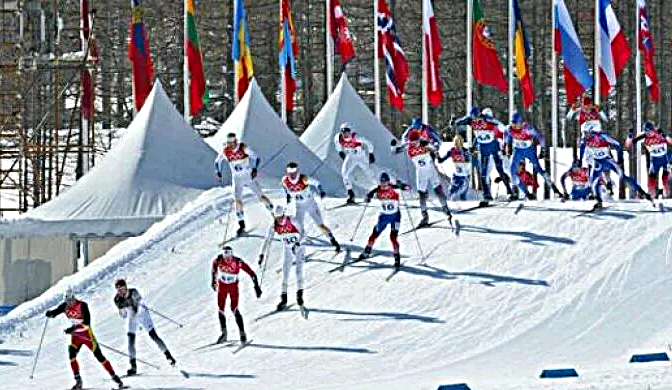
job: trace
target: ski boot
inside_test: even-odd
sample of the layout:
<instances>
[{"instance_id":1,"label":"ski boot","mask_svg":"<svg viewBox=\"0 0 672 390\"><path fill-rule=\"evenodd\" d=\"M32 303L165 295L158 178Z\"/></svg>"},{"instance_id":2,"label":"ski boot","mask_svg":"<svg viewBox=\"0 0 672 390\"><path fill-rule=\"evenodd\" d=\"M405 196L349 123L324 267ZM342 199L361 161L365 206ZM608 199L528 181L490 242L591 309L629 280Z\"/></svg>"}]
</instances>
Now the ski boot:
<instances>
[{"instance_id":1,"label":"ski boot","mask_svg":"<svg viewBox=\"0 0 672 390\"><path fill-rule=\"evenodd\" d=\"M119 376L115 374L115 375L112 376L112 379L115 383L119 389L125 388L123 383L119 377Z\"/></svg>"},{"instance_id":2,"label":"ski boot","mask_svg":"<svg viewBox=\"0 0 672 390\"><path fill-rule=\"evenodd\" d=\"M244 220L240 220L239 223L239 227L236 232L237 237L238 236L242 236L240 235L244 234L246 225Z\"/></svg>"},{"instance_id":3,"label":"ski boot","mask_svg":"<svg viewBox=\"0 0 672 390\"><path fill-rule=\"evenodd\" d=\"M297 290L296 301L299 306L303 306L304 305L303 294L303 290L301 289L299 290Z\"/></svg>"},{"instance_id":4,"label":"ski boot","mask_svg":"<svg viewBox=\"0 0 672 390\"><path fill-rule=\"evenodd\" d=\"M245 332L244 331L240 331L240 342L243 344L247 342L247 337Z\"/></svg>"},{"instance_id":5,"label":"ski boot","mask_svg":"<svg viewBox=\"0 0 672 390\"><path fill-rule=\"evenodd\" d=\"M137 369L136 360L135 358L131 358L130 361L130 366L131 366L127 371L127 376L133 376L137 374Z\"/></svg>"},{"instance_id":6,"label":"ski boot","mask_svg":"<svg viewBox=\"0 0 672 390\"><path fill-rule=\"evenodd\" d=\"M176 365L176 361L171 354L170 351L166 350L164 353L165 356L171 366L175 366Z\"/></svg>"},{"instance_id":7,"label":"ski boot","mask_svg":"<svg viewBox=\"0 0 672 390\"><path fill-rule=\"evenodd\" d=\"M217 340L216 344L221 344L227 341L227 332L226 328L222 328L222 332L218 339Z\"/></svg>"},{"instance_id":8,"label":"ski boot","mask_svg":"<svg viewBox=\"0 0 672 390\"><path fill-rule=\"evenodd\" d=\"M606 187L606 188L608 192L609 196L613 197L614 196L613 183L614 182L608 181L607 180Z\"/></svg>"},{"instance_id":9,"label":"ski boot","mask_svg":"<svg viewBox=\"0 0 672 390\"><path fill-rule=\"evenodd\" d=\"M355 198L355 194L353 190L351 189L350 189L346 192L348 193L348 197L346 201L346 204L355 204L356 202Z\"/></svg>"},{"instance_id":10,"label":"ski boot","mask_svg":"<svg viewBox=\"0 0 672 390\"><path fill-rule=\"evenodd\" d=\"M364 251L359 255L358 260L363 260L369 258L372 250L372 247L367 245L364 249Z\"/></svg>"},{"instance_id":11,"label":"ski boot","mask_svg":"<svg viewBox=\"0 0 672 390\"><path fill-rule=\"evenodd\" d=\"M281 311L286 309L287 307L287 293L282 293L281 296L281 300L278 304L276 308L277 311Z\"/></svg>"},{"instance_id":12,"label":"ski boot","mask_svg":"<svg viewBox=\"0 0 672 390\"><path fill-rule=\"evenodd\" d=\"M442 206L442 210L446 216L449 223L450 224L452 225L452 215L450 211L450 210L447 205L443 205L445 206Z\"/></svg>"},{"instance_id":13,"label":"ski boot","mask_svg":"<svg viewBox=\"0 0 672 390\"><path fill-rule=\"evenodd\" d=\"M419 228L421 228L429 226L429 222L428 213L427 211L422 211L422 218L416 229Z\"/></svg>"},{"instance_id":14,"label":"ski boot","mask_svg":"<svg viewBox=\"0 0 672 390\"><path fill-rule=\"evenodd\" d=\"M399 253L395 253L394 256L394 267L397 269L399 269L401 264L400 259L400 255Z\"/></svg>"},{"instance_id":15,"label":"ski boot","mask_svg":"<svg viewBox=\"0 0 672 390\"><path fill-rule=\"evenodd\" d=\"M341 249L341 247L340 245L331 232L330 232L327 234L330 240L330 243L334 246L336 253L340 253Z\"/></svg>"},{"instance_id":16,"label":"ski boot","mask_svg":"<svg viewBox=\"0 0 672 390\"><path fill-rule=\"evenodd\" d=\"M75 383L71 389L74 390L79 390L83 389L83 383L80 375L78 374L76 374L74 378L75 379Z\"/></svg>"}]
</instances>

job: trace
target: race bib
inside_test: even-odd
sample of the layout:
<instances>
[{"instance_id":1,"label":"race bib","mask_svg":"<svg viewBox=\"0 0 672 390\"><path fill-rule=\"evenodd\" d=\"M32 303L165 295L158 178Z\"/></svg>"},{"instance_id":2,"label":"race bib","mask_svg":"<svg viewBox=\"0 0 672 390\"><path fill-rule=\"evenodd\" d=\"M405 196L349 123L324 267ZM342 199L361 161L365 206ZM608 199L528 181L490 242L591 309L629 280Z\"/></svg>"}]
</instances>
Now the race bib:
<instances>
[{"instance_id":1,"label":"race bib","mask_svg":"<svg viewBox=\"0 0 672 390\"><path fill-rule=\"evenodd\" d=\"M656 157L662 157L667 155L667 144L657 144L655 145L647 146L647 150L648 149L651 156Z\"/></svg>"},{"instance_id":2,"label":"race bib","mask_svg":"<svg viewBox=\"0 0 672 390\"><path fill-rule=\"evenodd\" d=\"M459 176L467 176L469 173L469 164L467 163L456 163L455 166L455 174Z\"/></svg>"},{"instance_id":3,"label":"race bib","mask_svg":"<svg viewBox=\"0 0 672 390\"><path fill-rule=\"evenodd\" d=\"M581 126L581 131L584 132L600 132L602 131L601 122L597 120L592 120L584 122Z\"/></svg>"},{"instance_id":4,"label":"race bib","mask_svg":"<svg viewBox=\"0 0 672 390\"><path fill-rule=\"evenodd\" d=\"M389 200L382 200L381 203L382 212L386 214L393 214L397 212L399 210L397 201Z\"/></svg>"},{"instance_id":5,"label":"race bib","mask_svg":"<svg viewBox=\"0 0 672 390\"><path fill-rule=\"evenodd\" d=\"M513 139L513 146L514 148L523 149L531 147L533 145L533 141L531 140L525 140Z\"/></svg>"},{"instance_id":6,"label":"race bib","mask_svg":"<svg viewBox=\"0 0 672 390\"><path fill-rule=\"evenodd\" d=\"M308 201L312 199L312 195L310 191L307 190L297 193L296 192L293 196L297 203L303 203Z\"/></svg>"},{"instance_id":7,"label":"race bib","mask_svg":"<svg viewBox=\"0 0 672 390\"><path fill-rule=\"evenodd\" d=\"M293 246L298 243L299 243L300 238L298 234L284 234L282 238L283 244L287 246Z\"/></svg>"},{"instance_id":8,"label":"race bib","mask_svg":"<svg viewBox=\"0 0 672 390\"><path fill-rule=\"evenodd\" d=\"M247 174L248 172L248 166L246 162L234 162L236 163L231 163L231 165L232 173L237 176Z\"/></svg>"},{"instance_id":9,"label":"race bib","mask_svg":"<svg viewBox=\"0 0 672 390\"><path fill-rule=\"evenodd\" d=\"M592 158L597 159L603 159L609 157L610 157L609 150L609 148L603 147L599 148L591 148L592 153Z\"/></svg>"},{"instance_id":10,"label":"race bib","mask_svg":"<svg viewBox=\"0 0 672 390\"><path fill-rule=\"evenodd\" d=\"M423 156L415 160L416 165L421 168L429 165L429 161L428 161L427 157Z\"/></svg>"},{"instance_id":11,"label":"race bib","mask_svg":"<svg viewBox=\"0 0 672 390\"><path fill-rule=\"evenodd\" d=\"M493 132L491 131L476 131L476 137L479 143L488 143L492 142L495 138Z\"/></svg>"},{"instance_id":12,"label":"race bib","mask_svg":"<svg viewBox=\"0 0 672 390\"><path fill-rule=\"evenodd\" d=\"M222 272L219 274L219 278L220 282L227 284L231 284L237 282L238 278L238 275L234 274L226 273Z\"/></svg>"}]
</instances>

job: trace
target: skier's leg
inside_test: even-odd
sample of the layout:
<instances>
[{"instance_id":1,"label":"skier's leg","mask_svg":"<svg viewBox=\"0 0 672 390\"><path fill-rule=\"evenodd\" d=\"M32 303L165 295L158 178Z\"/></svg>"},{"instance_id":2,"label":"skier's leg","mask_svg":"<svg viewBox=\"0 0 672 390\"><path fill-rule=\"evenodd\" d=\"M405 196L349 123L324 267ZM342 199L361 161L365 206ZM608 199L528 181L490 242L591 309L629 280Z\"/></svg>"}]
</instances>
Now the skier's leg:
<instances>
[{"instance_id":1,"label":"skier's leg","mask_svg":"<svg viewBox=\"0 0 672 390\"><path fill-rule=\"evenodd\" d=\"M221 283L218 283L218 293L217 297L218 311L218 316L220 327L221 334L217 342L219 343L225 341L227 338L227 332L225 312L225 306L227 295L227 293L225 285Z\"/></svg>"},{"instance_id":2,"label":"skier's leg","mask_svg":"<svg viewBox=\"0 0 672 390\"><path fill-rule=\"evenodd\" d=\"M353 172L356 167L355 157L351 155L347 155L343 162L341 173L343 180L344 185L348 193L348 202L350 203L354 202L355 197L353 187L351 180L351 176Z\"/></svg>"},{"instance_id":3,"label":"skier's leg","mask_svg":"<svg viewBox=\"0 0 672 390\"><path fill-rule=\"evenodd\" d=\"M670 171L666 168L664 168L663 171L662 177L663 193L663 197L666 198L670 198Z\"/></svg>"},{"instance_id":4,"label":"skier's leg","mask_svg":"<svg viewBox=\"0 0 672 390\"><path fill-rule=\"evenodd\" d=\"M517 168L524 159L524 154L518 149L514 149L511 161L511 182L515 185L527 196L528 193L526 188L520 179L517 173Z\"/></svg>"},{"instance_id":5,"label":"skier's leg","mask_svg":"<svg viewBox=\"0 0 672 390\"><path fill-rule=\"evenodd\" d=\"M244 230L245 226L244 217L243 205L243 201L242 196L244 187L244 183L234 177L232 185L233 184L235 204L235 209L237 218L239 225L239 230Z\"/></svg>"},{"instance_id":6,"label":"skier's leg","mask_svg":"<svg viewBox=\"0 0 672 390\"><path fill-rule=\"evenodd\" d=\"M591 167L591 176L590 186L593 193L599 205L602 203L602 195L599 189L599 184L602 177L602 162L594 161Z\"/></svg>"},{"instance_id":7,"label":"skier's leg","mask_svg":"<svg viewBox=\"0 0 672 390\"><path fill-rule=\"evenodd\" d=\"M264 195L260 185L256 180L250 179L247 183L248 188L253 192L259 201L261 201L268 210L271 211L273 210L273 205L269 198Z\"/></svg>"},{"instance_id":8,"label":"skier's leg","mask_svg":"<svg viewBox=\"0 0 672 390\"><path fill-rule=\"evenodd\" d=\"M88 329L89 338L90 342L85 345L91 349L95 358L99 361L111 377L115 378L116 376L115 372L110 362L104 356L100 347L96 341L95 337L93 335L92 330ZM116 381L119 379L117 378L114 380Z\"/></svg>"},{"instance_id":9,"label":"skier's leg","mask_svg":"<svg viewBox=\"0 0 672 390\"><path fill-rule=\"evenodd\" d=\"M502 159L498 152L492 154L493 161L497 171L505 186L508 195L512 195L511 194L510 180L504 169Z\"/></svg>"},{"instance_id":10,"label":"skier's leg","mask_svg":"<svg viewBox=\"0 0 672 390\"><path fill-rule=\"evenodd\" d=\"M163 352L166 358L169 362L173 366L176 362L164 342L158 335L155 328L152 328L148 333L150 337L156 344L160 350L162 352Z\"/></svg>"},{"instance_id":11,"label":"skier's leg","mask_svg":"<svg viewBox=\"0 0 672 390\"><path fill-rule=\"evenodd\" d=\"M77 347L71 344L68 348L71 369L75 378L75 380L80 380L79 369L77 358L76 358L81 346L77 346Z\"/></svg>"},{"instance_id":12,"label":"skier's leg","mask_svg":"<svg viewBox=\"0 0 672 390\"><path fill-rule=\"evenodd\" d=\"M294 203L295 209L295 215L293 219L296 224L298 229L303 233L305 231L304 226L304 220L307 208L305 205L299 205L298 203Z\"/></svg>"},{"instance_id":13,"label":"skier's leg","mask_svg":"<svg viewBox=\"0 0 672 390\"><path fill-rule=\"evenodd\" d=\"M128 345L128 349L130 368L127 373L131 376L137 372L136 359L136 350L135 346L137 326L138 326L137 315L128 314L127 319L127 331Z\"/></svg>"},{"instance_id":14,"label":"skier's leg","mask_svg":"<svg viewBox=\"0 0 672 390\"><path fill-rule=\"evenodd\" d=\"M289 275L291 268L293 255L291 249L287 245L283 245L283 266L282 270L283 275L281 287L282 288L281 293L285 295L287 294L288 286Z\"/></svg>"},{"instance_id":15,"label":"skier's leg","mask_svg":"<svg viewBox=\"0 0 672 390\"><path fill-rule=\"evenodd\" d=\"M652 195L647 194L637 182L634 178L626 175L620 167L617 162L612 159L607 159L607 173L610 170L616 172L622 182L624 182L636 193L640 196L650 200Z\"/></svg>"},{"instance_id":16,"label":"skier's leg","mask_svg":"<svg viewBox=\"0 0 672 390\"><path fill-rule=\"evenodd\" d=\"M304 273L303 271L305 259L305 255L304 248L299 245L294 247L293 253L296 265L295 268L297 291L297 305L303 305Z\"/></svg>"},{"instance_id":17,"label":"skier's leg","mask_svg":"<svg viewBox=\"0 0 672 390\"><path fill-rule=\"evenodd\" d=\"M490 154L486 153L480 153L480 175L482 180L483 194L485 200L491 200L492 198L489 181L488 174L489 166Z\"/></svg>"},{"instance_id":18,"label":"skier's leg","mask_svg":"<svg viewBox=\"0 0 672 390\"><path fill-rule=\"evenodd\" d=\"M419 200L422 218L421 219L419 226L422 226L428 224L428 220L427 201L428 193L425 191L418 191L419 196Z\"/></svg>"},{"instance_id":19,"label":"skier's leg","mask_svg":"<svg viewBox=\"0 0 672 390\"><path fill-rule=\"evenodd\" d=\"M331 231L324 222L318 203L313 200L313 204L309 206L308 212L310 216L314 222L325 235L329 238L330 242L335 248L337 252L340 252L340 245Z\"/></svg>"},{"instance_id":20,"label":"skier's leg","mask_svg":"<svg viewBox=\"0 0 672 390\"><path fill-rule=\"evenodd\" d=\"M463 201L467 199L467 196L469 188L469 176L465 176L467 177L462 177L457 194L459 196L459 200Z\"/></svg>"}]
</instances>

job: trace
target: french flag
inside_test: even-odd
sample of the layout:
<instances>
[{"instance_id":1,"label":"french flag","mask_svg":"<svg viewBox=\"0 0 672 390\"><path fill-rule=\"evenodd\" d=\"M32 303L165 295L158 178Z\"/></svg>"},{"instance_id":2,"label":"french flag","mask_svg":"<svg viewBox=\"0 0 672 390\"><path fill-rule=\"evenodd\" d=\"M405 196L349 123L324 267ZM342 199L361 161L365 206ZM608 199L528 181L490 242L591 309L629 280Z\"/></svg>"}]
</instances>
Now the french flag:
<instances>
[{"instance_id":1,"label":"french flag","mask_svg":"<svg viewBox=\"0 0 672 390\"><path fill-rule=\"evenodd\" d=\"M631 50L626 39L625 35L622 30L609 0L599 0L599 21L600 59L599 63L600 75L600 89L602 95L607 95L611 90L624 69L631 54Z\"/></svg>"},{"instance_id":2,"label":"french flag","mask_svg":"<svg viewBox=\"0 0 672 390\"><path fill-rule=\"evenodd\" d=\"M438 106L443 99L442 89L440 77L439 64L439 59L442 49L438 28L432 5L430 0L423 0L425 3L425 13L423 23L423 31L425 38L424 50L427 61L426 71L427 73L427 85L426 86L428 93L429 102L432 107Z\"/></svg>"},{"instance_id":3,"label":"french flag","mask_svg":"<svg viewBox=\"0 0 672 390\"><path fill-rule=\"evenodd\" d=\"M583 92L593 86L593 79L590 73L580 42L564 0L554 0L555 16L554 26L556 37L555 51L562 56L564 64L563 72L565 81L565 86L567 97L567 104L571 106Z\"/></svg>"}]
</instances>

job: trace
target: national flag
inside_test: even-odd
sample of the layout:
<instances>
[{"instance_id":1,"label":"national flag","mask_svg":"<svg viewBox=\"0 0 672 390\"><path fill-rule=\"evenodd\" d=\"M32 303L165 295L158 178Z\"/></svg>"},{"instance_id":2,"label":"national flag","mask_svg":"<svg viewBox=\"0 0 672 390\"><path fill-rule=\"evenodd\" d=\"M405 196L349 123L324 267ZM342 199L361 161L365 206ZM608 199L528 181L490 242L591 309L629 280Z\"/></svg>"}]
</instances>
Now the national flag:
<instances>
[{"instance_id":1,"label":"national flag","mask_svg":"<svg viewBox=\"0 0 672 390\"><path fill-rule=\"evenodd\" d=\"M639 30L639 39L638 46L643 55L644 59L645 76L646 86L648 89L652 100L656 103L659 99L659 83L655 68L654 59L655 50L654 52L653 35L650 26L648 14L645 0L638 0Z\"/></svg>"},{"instance_id":2,"label":"national flag","mask_svg":"<svg viewBox=\"0 0 672 390\"><path fill-rule=\"evenodd\" d=\"M95 60L97 57L97 50L90 33L90 21L88 0L80 0L81 21L80 26L81 30L82 48L85 57L88 58L89 56ZM81 108L82 118L86 120L91 120L94 114L93 95L94 92L92 82L92 77L90 72L85 66L81 71L81 87L82 91L81 98Z\"/></svg>"},{"instance_id":3,"label":"national flag","mask_svg":"<svg viewBox=\"0 0 672 390\"><path fill-rule=\"evenodd\" d=\"M567 100L567 105L572 105L583 92L592 87L594 82L585 59L580 42L564 0L555 0L554 4L555 10L555 16L554 27L556 38L555 50L563 59L564 66L563 70Z\"/></svg>"},{"instance_id":4,"label":"national flag","mask_svg":"<svg viewBox=\"0 0 672 390\"><path fill-rule=\"evenodd\" d=\"M406 84L409 74L409 66L404 52L397 34L395 24L390 11L385 0L378 0L377 26L378 42L377 54L379 58L384 58L386 67L386 77L387 93L391 106L400 111L404 110L404 101L403 96Z\"/></svg>"},{"instance_id":5,"label":"national flag","mask_svg":"<svg viewBox=\"0 0 672 390\"><path fill-rule=\"evenodd\" d=\"M507 82L489 29L481 8L479 0L473 0L473 31L474 29L472 58L473 64L473 76L479 83L491 86L505 93L508 91Z\"/></svg>"},{"instance_id":6,"label":"national flag","mask_svg":"<svg viewBox=\"0 0 672 390\"><path fill-rule=\"evenodd\" d=\"M251 51L250 33L246 19L246 12L243 0L234 0L233 38L232 47L232 56L234 63L235 73L235 77L237 85L237 98L239 102L246 92L251 80L254 75Z\"/></svg>"},{"instance_id":7,"label":"national flag","mask_svg":"<svg viewBox=\"0 0 672 390\"><path fill-rule=\"evenodd\" d=\"M341 56L341 60L343 64L348 63L351 59L355 57L355 51L353 42L347 25L347 21L341 8L339 0L330 0L330 4L329 8L331 24L331 34L334 44L335 51Z\"/></svg>"},{"instance_id":8,"label":"national flag","mask_svg":"<svg viewBox=\"0 0 672 390\"><path fill-rule=\"evenodd\" d=\"M438 31L438 28L432 5L431 0L423 0L424 4L425 14L423 17L423 28L425 56L427 61L426 68L427 76L426 74L427 85L423 87L427 89L429 102L432 107L438 106L443 99L440 76L439 63L439 58L442 51L441 43Z\"/></svg>"},{"instance_id":9,"label":"national flag","mask_svg":"<svg viewBox=\"0 0 672 390\"><path fill-rule=\"evenodd\" d=\"M189 94L190 102L190 108L189 112L191 116L197 115L209 100L209 95L205 79L202 56L200 49L196 24L194 0L186 0L186 7L187 39L184 43L187 55L187 59L190 78L190 90Z\"/></svg>"},{"instance_id":10,"label":"national flag","mask_svg":"<svg viewBox=\"0 0 672 390\"><path fill-rule=\"evenodd\" d=\"M513 12L514 20L513 31L509 32L513 35L515 65L516 69L516 73L519 80L524 108L527 109L533 102L535 97L534 89L529 67L529 60L531 53L520 11L518 0L513 0Z\"/></svg>"},{"instance_id":11,"label":"national flag","mask_svg":"<svg viewBox=\"0 0 672 390\"><path fill-rule=\"evenodd\" d=\"M600 89L602 95L607 95L615 85L617 79L623 71L628 60L631 54L631 50L626 39L625 35L622 30L609 0L599 0L599 10L598 10L600 46L599 60L600 78Z\"/></svg>"},{"instance_id":12,"label":"national flag","mask_svg":"<svg viewBox=\"0 0 672 390\"><path fill-rule=\"evenodd\" d=\"M297 65L296 62L299 52L299 48L291 13L291 9L290 0L281 0L279 35L279 63L280 67L283 71L283 81L286 86L285 94L284 98L287 111L293 111L294 105L294 94L296 90Z\"/></svg>"},{"instance_id":13,"label":"national flag","mask_svg":"<svg viewBox=\"0 0 672 390\"><path fill-rule=\"evenodd\" d=\"M133 0L132 17L130 27L129 58L132 65L132 79L133 93L136 111L140 111L144 103L152 88L154 75L153 63L151 58L148 39L145 27L143 21L144 10L142 6L142 0Z\"/></svg>"}]
</instances>

